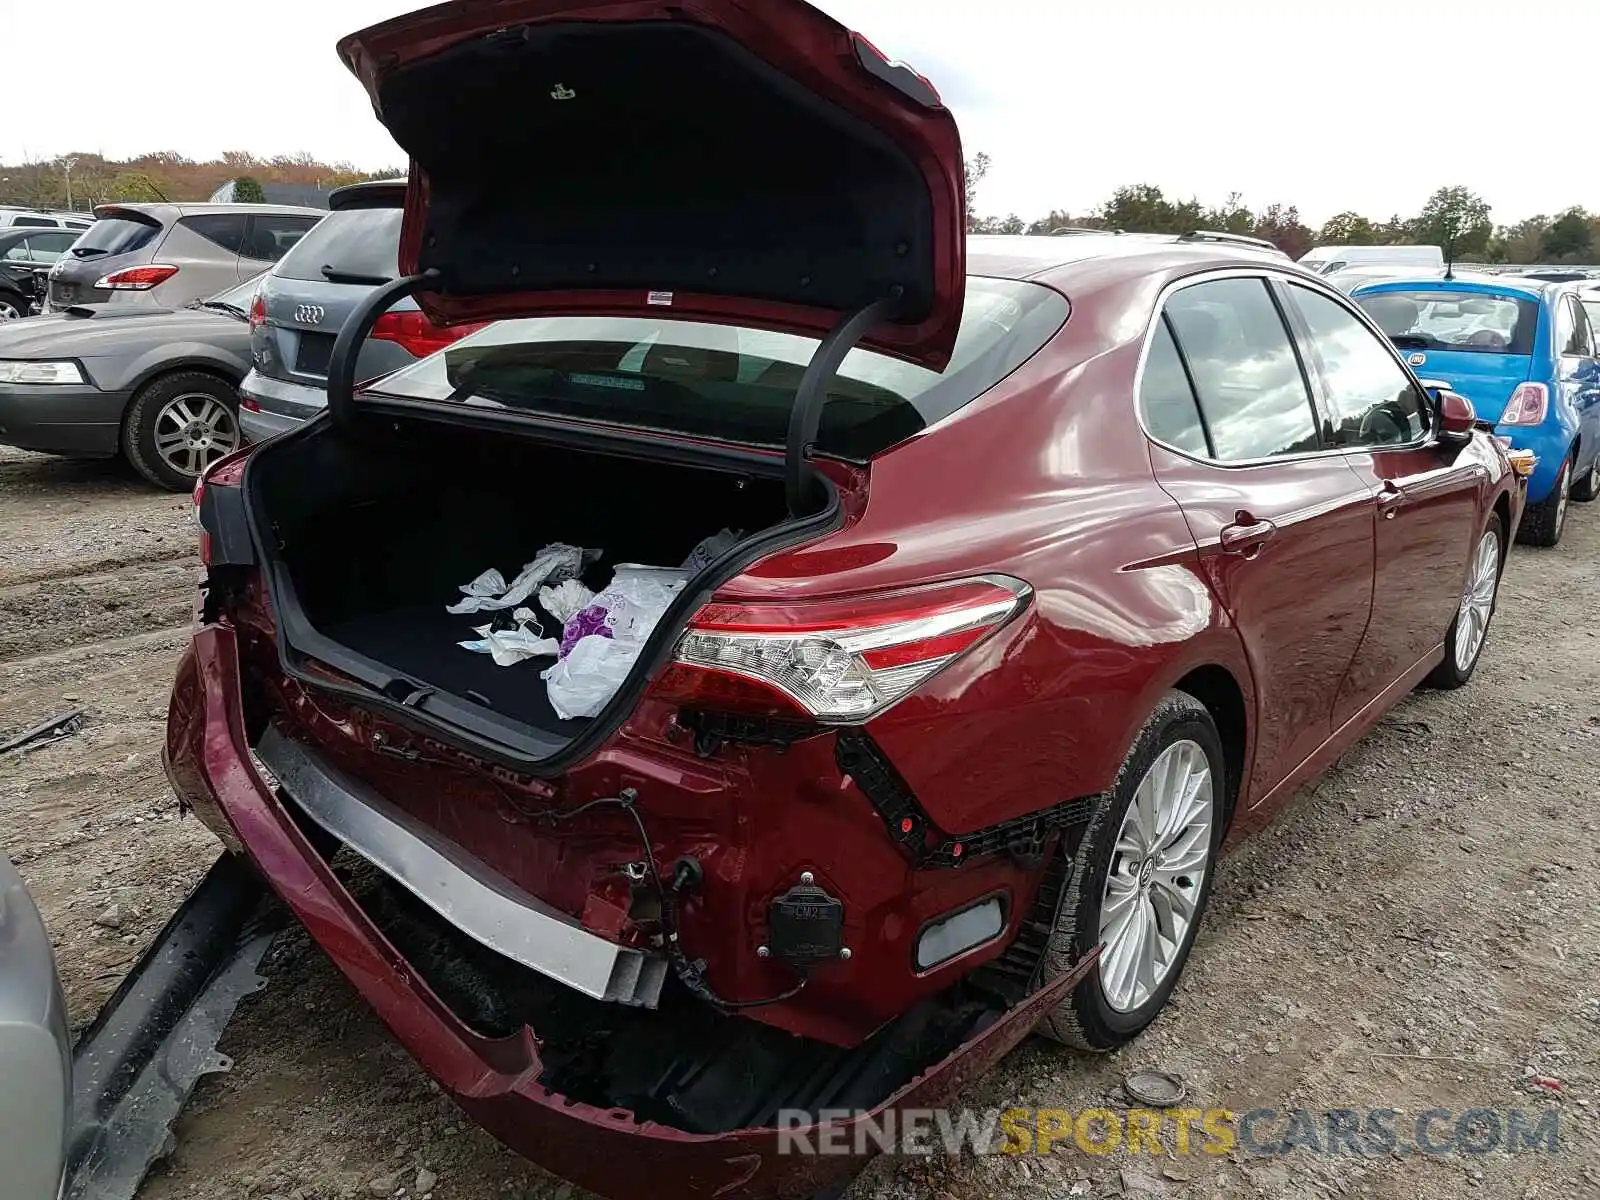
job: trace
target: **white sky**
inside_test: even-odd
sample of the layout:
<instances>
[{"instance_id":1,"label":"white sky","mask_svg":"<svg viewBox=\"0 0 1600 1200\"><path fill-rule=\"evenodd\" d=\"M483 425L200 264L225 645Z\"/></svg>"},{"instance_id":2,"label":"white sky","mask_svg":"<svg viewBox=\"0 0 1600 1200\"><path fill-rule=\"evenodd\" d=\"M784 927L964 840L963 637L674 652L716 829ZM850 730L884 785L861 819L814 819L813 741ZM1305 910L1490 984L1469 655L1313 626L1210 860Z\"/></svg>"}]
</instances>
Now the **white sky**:
<instances>
[{"instance_id":1,"label":"white sky","mask_svg":"<svg viewBox=\"0 0 1600 1200\"><path fill-rule=\"evenodd\" d=\"M968 154L983 149L995 162L976 204L984 214L1039 216L1056 207L1084 215L1122 183L1153 182L1179 197L1218 203L1236 189L1248 205L1297 204L1310 225L1347 208L1378 219L1415 213L1435 186L1463 183L1490 201L1497 224L1578 204L1600 210L1600 106L1593 80L1600 43L1600 3L1590 0L1000 0L820 0L823 8L933 79L960 120ZM238 148L265 156L299 151L373 167L404 161L332 51L338 36L421 5L407 0L116 0L0 0L0 48L7 49L0 163L86 150L116 157L166 148L199 158Z\"/></svg>"}]
</instances>

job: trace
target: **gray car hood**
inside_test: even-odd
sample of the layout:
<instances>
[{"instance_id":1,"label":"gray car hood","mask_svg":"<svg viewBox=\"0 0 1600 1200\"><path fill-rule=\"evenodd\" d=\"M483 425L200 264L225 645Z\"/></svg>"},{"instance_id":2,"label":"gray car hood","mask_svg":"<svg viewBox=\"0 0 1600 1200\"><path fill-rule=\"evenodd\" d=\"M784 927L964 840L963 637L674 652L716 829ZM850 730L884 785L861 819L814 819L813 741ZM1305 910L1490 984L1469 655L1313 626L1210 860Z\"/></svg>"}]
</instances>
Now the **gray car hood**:
<instances>
[{"instance_id":1,"label":"gray car hood","mask_svg":"<svg viewBox=\"0 0 1600 1200\"><path fill-rule=\"evenodd\" d=\"M117 309L113 317L114 306L90 305L66 312L46 315L0 324L0 359L38 359L50 357L88 358L126 353L131 349L170 341L193 340L210 341L229 332L247 333L245 321L216 310Z\"/></svg>"}]
</instances>

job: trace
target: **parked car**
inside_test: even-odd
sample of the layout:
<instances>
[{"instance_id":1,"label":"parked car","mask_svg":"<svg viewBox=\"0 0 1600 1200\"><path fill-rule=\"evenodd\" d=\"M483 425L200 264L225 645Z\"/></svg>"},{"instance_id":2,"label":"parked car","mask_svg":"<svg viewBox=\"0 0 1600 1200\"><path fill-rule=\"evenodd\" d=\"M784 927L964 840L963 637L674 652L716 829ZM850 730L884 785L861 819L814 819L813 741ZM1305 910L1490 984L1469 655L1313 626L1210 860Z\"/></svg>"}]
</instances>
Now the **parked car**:
<instances>
[{"instance_id":1,"label":"parked car","mask_svg":"<svg viewBox=\"0 0 1600 1200\"><path fill-rule=\"evenodd\" d=\"M1328 275L1355 267L1380 266L1401 266L1425 272L1431 268L1443 273L1445 266L1443 251L1439 246L1427 245L1333 245L1314 247L1298 260L1302 266L1319 274Z\"/></svg>"},{"instance_id":2,"label":"parked car","mask_svg":"<svg viewBox=\"0 0 1600 1200\"><path fill-rule=\"evenodd\" d=\"M6 1196L22 1200L56 1200L62 1184L72 1072L66 1009L51 943L28 891L9 859L0 853L0 1076L6 1083L0 1090L0 1173L6 1181Z\"/></svg>"},{"instance_id":3,"label":"parked car","mask_svg":"<svg viewBox=\"0 0 1600 1200\"><path fill-rule=\"evenodd\" d=\"M79 213L63 213L42 209L35 209L12 206L0 206L0 229L19 228L62 229L81 231L90 227L94 219L91 215Z\"/></svg>"},{"instance_id":4,"label":"parked car","mask_svg":"<svg viewBox=\"0 0 1600 1200\"><path fill-rule=\"evenodd\" d=\"M36 279L38 273L49 269L73 243L77 235L71 231L41 229L29 227L0 229L0 322L29 316L36 306L38 297Z\"/></svg>"},{"instance_id":5,"label":"parked car","mask_svg":"<svg viewBox=\"0 0 1600 1200\"><path fill-rule=\"evenodd\" d=\"M142 308L176 308L231 287L270 268L325 215L317 209L284 206L159 203L102 205L96 209L97 222L83 233L50 272L45 311L59 311L73 305L103 303Z\"/></svg>"},{"instance_id":6,"label":"parked car","mask_svg":"<svg viewBox=\"0 0 1600 1200\"><path fill-rule=\"evenodd\" d=\"M0 442L36 451L93 457L122 455L147 479L171 490L191 489L202 470L240 446L237 387L249 368L248 310L261 278L255 277L183 309L133 309L101 304L72 306L64 311L0 326Z\"/></svg>"},{"instance_id":7,"label":"parked car","mask_svg":"<svg viewBox=\"0 0 1600 1200\"><path fill-rule=\"evenodd\" d=\"M332 213L285 257L264 283L251 316L252 368L241 387L241 424L247 441L260 441L292 428L325 409L328 364L337 334L351 312L378 287L396 278L405 181L359 183L334 191L328 199ZM461 337L467 330L435 328L407 298L380 320L364 343L357 367L359 379L377 378L410 364Z\"/></svg>"},{"instance_id":8,"label":"parked car","mask_svg":"<svg viewBox=\"0 0 1600 1200\"><path fill-rule=\"evenodd\" d=\"M1107 1050L1136 1036L1165 1006L1189 953L1224 842L1258 827L1417 684L1464 685L1482 653L1522 492L1509 458L1454 392L1428 392L1360 308L1280 256L1229 241L1081 236L966 241L959 132L929 84L805 4L710 0L658 20L578 1L544 7L508 37L498 9L430 10L387 22L340 45L415 167L396 280L356 309L330 365L327 413L209 471L198 498L207 566L204 609L175 683L164 762L181 801L249 858L395 1034L462 1106L515 1148L602 1194L797 1196L854 1167L850 1160L780 1153L776 1111L929 1106L1039 1027L1060 1040ZM564 562L577 593L627 577L631 591L568 620L569 652L507 667L457 644L487 619L445 611L503 591L481 571L528 560ZM353 349L387 304L408 291L438 324L505 319L357 393ZM558 709L540 675L557 667L601 695L589 713ZM562 164L550 187L503 187L505 162ZM671 174L674 189L618 186ZM708 143L700 113L729 123Z\"/></svg>"},{"instance_id":9,"label":"parked car","mask_svg":"<svg viewBox=\"0 0 1600 1200\"><path fill-rule=\"evenodd\" d=\"M1401 264L1372 264L1363 266L1343 268L1326 273L1323 277L1329 285L1349 295L1357 288L1370 283L1399 278L1443 278L1446 272L1442 267L1435 270L1419 269Z\"/></svg>"},{"instance_id":10,"label":"parked car","mask_svg":"<svg viewBox=\"0 0 1600 1200\"><path fill-rule=\"evenodd\" d=\"M1471 400L1479 412L1516 446L1536 453L1539 465L1529 484L1529 504L1519 534L1533 545L1554 546L1564 531L1569 498L1588 502L1600 495L1600 366L1594 329L1573 285L1509 276L1392 280L1357 288L1353 294L1421 376L1442 381Z\"/></svg>"}]
</instances>

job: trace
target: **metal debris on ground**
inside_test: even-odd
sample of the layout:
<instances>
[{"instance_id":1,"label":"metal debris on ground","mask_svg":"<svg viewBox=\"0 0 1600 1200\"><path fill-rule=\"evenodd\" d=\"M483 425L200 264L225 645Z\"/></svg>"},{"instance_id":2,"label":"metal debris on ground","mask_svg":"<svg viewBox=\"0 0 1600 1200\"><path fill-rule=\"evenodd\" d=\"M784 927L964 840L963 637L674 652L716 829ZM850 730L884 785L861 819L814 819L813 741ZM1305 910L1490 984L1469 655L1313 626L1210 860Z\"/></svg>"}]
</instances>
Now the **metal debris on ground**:
<instances>
[{"instance_id":1,"label":"metal debris on ground","mask_svg":"<svg viewBox=\"0 0 1600 1200\"><path fill-rule=\"evenodd\" d=\"M1187 1094L1186 1086L1180 1076L1156 1070L1138 1070L1124 1077L1123 1090L1130 1100L1155 1108L1169 1108L1181 1103Z\"/></svg>"},{"instance_id":2,"label":"metal debris on ground","mask_svg":"<svg viewBox=\"0 0 1600 1200\"><path fill-rule=\"evenodd\" d=\"M57 740L71 735L81 727L85 709L78 707L21 733L0 744L0 755L12 752L44 739Z\"/></svg>"}]
</instances>

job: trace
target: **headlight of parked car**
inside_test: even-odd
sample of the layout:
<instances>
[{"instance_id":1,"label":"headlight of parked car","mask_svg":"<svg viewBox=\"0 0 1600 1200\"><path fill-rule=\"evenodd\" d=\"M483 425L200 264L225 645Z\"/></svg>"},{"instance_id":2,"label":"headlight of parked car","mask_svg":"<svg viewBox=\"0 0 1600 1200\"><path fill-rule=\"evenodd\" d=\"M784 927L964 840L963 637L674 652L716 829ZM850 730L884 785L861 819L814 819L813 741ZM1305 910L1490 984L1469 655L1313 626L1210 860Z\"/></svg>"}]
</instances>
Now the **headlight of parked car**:
<instances>
[{"instance_id":1,"label":"headlight of parked car","mask_svg":"<svg viewBox=\"0 0 1600 1200\"><path fill-rule=\"evenodd\" d=\"M0 361L0 383L31 384L81 384L85 381L78 364L71 362L17 361Z\"/></svg>"}]
</instances>

